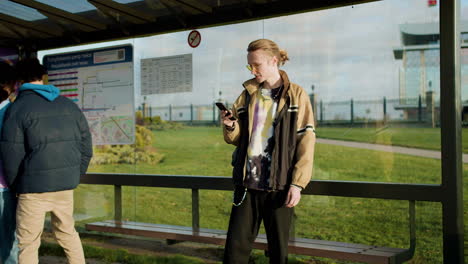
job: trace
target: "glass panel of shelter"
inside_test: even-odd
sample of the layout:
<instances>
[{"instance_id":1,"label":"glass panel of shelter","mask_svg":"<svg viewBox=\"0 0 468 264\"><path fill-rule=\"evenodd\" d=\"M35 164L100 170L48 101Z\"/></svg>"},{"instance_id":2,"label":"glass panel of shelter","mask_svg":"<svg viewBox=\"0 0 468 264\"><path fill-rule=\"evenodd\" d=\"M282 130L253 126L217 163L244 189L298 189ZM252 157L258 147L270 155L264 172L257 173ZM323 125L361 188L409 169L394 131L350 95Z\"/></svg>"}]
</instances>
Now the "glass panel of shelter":
<instances>
[{"instance_id":1,"label":"glass panel of shelter","mask_svg":"<svg viewBox=\"0 0 468 264\"><path fill-rule=\"evenodd\" d=\"M319 139L316 148L313 178L319 180L338 180L411 183L440 183L440 160L414 154L400 153L394 148L382 150L380 145L407 146L418 149L440 150L440 131L438 127L438 104L440 89L438 35L433 32L426 39L417 34L421 31L438 28L438 7L428 7L425 1L392 0L307 13L219 27L200 29L202 43L195 49L187 44L187 31L135 39L131 41L134 47L135 87L135 117L140 137L148 136L144 152L133 146L136 159L128 164L91 165L90 172L184 175L223 176L229 177L231 173L230 160L233 147L223 143L217 110L212 104L220 100L230 107L243 89L242 82L252 77L245 68L248 42L260 38L272 39L288 52L290 59L283 68L294 82L302 86L311 99L316 117L316 132ZM405 202L314 196L304 196L298 208L297 236L371 244L373 238L359 219L381 217L380 221L390 223L387 227L396 237L394 242L375 237L395 247L405 247L405 231L400 228L407 220ZM170 188L123 187L122 220L191 226L190 191ZM229 192L205 190L200 192L200 226L226 230L231 196ZM76 208L77 214L89 215L93 218L107 218L113 213L112 187L80 186L75 197L84 205ZM423 241L440 241L440 218L440 209L432 203L418 203L418 222ZM424 263L438 263L441 258L441 243L423 243L417 257ZM468 102L468 72L467 51L462 49L462 99ZM338 226L349 227L351 223L359 223L342 235ZM349 141L362 141L361 145L348 146ZM58 51L39 52L40 56ZM98 45L117 45L122 41ZM325 218L316 212L328 212ZM358 232L364 237L355 237ZM99 202L91 203L92 198ZM333 223L328 226L322 222Z\"/></svg>"}]
</instances>

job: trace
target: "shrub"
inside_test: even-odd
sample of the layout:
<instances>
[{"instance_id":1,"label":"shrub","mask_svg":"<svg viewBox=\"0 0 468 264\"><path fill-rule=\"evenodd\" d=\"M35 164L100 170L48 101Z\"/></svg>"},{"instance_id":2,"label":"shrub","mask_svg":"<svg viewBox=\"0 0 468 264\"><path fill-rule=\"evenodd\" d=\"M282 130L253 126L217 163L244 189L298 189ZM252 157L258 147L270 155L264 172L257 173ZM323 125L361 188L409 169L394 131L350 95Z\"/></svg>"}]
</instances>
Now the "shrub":
<instances>
[{"instance_id":1,"label":"shrub","mask_svg":"<svg viewBox=\"0 0 468 264\"><path fill-rule=\"evenodd\" d=\"M114 164L128 164L145 163L154 165L160 162L164 159L164 155L157 152L153 145L154 136L152 132L143 126L136 125L135 143L130 145L112 145L94 146L94 156L91 161L91 165Z\"/></svg>"}]
</instances>

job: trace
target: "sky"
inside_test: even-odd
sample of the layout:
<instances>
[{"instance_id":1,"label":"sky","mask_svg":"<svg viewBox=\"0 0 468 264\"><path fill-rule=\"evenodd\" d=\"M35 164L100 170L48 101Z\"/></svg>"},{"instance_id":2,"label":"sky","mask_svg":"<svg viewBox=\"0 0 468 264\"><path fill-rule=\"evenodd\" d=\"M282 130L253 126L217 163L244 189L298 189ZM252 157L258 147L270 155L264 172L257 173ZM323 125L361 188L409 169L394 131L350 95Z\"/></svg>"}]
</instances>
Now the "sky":
<instances>
[{"instance_id":1,"label":"sky","mask_svg":"<svg viewBox=\"0 0 468 264\"><path fill-rule=\"evenodd\" d=\"M366 100L380 99L385 96L389 98L399 98L399 71L402 63L393 57L393 49L401 45L399 25L406 23L419 23L436 22L438 18L438 7L427 7L427 0L386 0L377 2L300 14L225 26L199 29L202 39L200 46L192 49L187 43L188 31L127 40L110 42L44 51L38 53L40 60L45 55L119 45L128 43L134 46L134 76L136 105L145 102L155 106L201 104L209 104L220 99L230 102L234 101L242 90L242 82L252 77L246 69L246 48L251 41L260 38L270 38L288 52L290 59L283 68L288 74L292 81L302 86L308 93L312 93L312 86L317 97L325 101ZM140 96L140 59L180 55L189 53L193 55L193 92ZM468 0L462 0L461 18L468 18Z\"/></svg>"}]
</instances>

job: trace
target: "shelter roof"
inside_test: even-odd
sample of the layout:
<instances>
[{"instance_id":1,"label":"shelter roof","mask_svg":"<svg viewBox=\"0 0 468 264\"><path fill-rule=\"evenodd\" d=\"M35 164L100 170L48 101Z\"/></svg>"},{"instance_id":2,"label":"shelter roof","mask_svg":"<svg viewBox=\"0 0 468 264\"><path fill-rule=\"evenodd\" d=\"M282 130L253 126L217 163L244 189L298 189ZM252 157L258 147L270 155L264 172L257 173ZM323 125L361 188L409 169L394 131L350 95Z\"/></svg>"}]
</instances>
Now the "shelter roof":
<instances>
[{"instance_id":1,"label":"shelter roof","mask_svg":"<svg viewBox=\"0 0 468 264\"><path fill-rule=\"evenodd\" d=\"M121 39L199 28L235 23L335 7L375 1L376 0L315 0L311 1L289 0L113 0L2 0L0 4L0 47L8 47L29 46L37 50L55 48L88 43Z\"/></svg>"}]
</instances>

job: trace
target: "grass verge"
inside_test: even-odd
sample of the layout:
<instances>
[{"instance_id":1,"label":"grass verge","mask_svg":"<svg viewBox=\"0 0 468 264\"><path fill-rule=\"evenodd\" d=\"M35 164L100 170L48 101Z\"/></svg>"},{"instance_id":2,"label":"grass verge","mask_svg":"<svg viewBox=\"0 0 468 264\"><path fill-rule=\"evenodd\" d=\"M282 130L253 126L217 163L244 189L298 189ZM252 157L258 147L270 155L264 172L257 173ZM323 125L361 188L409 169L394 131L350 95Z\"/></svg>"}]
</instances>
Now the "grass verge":
<instances>
[{"instance_id":1,"label":"grass verge","mask_svg":"<svg viewBox=\"0 0 468 264\"><path fill-rule=\"evenodd\" d=\"M108 249L84 244L83 248L86 258L90 258L99 260L105 263L114 263L137 264L201 264L206 263L201 260L192 257L188 257L180 255L166 256L159 257L153 256L149 256L138 254L133 254L124 249ZM42 256L58 256L65 257L63 250L58 244L43 242L41 246L39 254Z\"/></svg>"},{"instance_id":2,"label":"grass verge","mask_svg":"<svg viewBox=\"0 0 468 264\"><path fill-rule=\"evenodd\" d=\"M404 128L383 126L369 128L345 127L341 128L333 127L320 127L316 129L317 136L320 138L325 138L352 141L381 144L434 150L441 150L441 145L440 128ZM468 128L462 128L462 150L464 153L468 153Z\"/></svg>"},{"instance_id":3,"label":"grass verge","mask_svg":"<svg viewBox=\"0 0 468 264\"><path fill-rule=\"evenodd\" d=\"M398 201L318 196L304 196L296 211L297 218L296 235L301 237L394 247L408 247L408 230L407 201ZM440 160L384 152L321 144L317 144L314 168L314 179L439 184L441 176ZM155 174L186 175L230 176L231 172L230 160L233 147L224 143L220 129L216 127L194 127L176 131L157 131L154 146L166 157L163 163L153 166L145 164L125 165L108 165L90 168L96 172L140 173ZM165 188L123 187L123 216L125 220L191 226L191 191L187 190ZM416 211L417 223L417 247L416 256L408 263L419 264L442 263L442 240L441 207L439 203L418 202ZM81 185L76 192L76 213L97 219L113 218L113 186L101 186ZM200 190L200 227L226 230L230 211L231 192ZM465 194L464 211L468 213L468 198ZM468 194L468 181L464 181L463 191ZM463 166L465 178L468 174L468 165ZM468 218L465 217L465 226L468 226ZM341 134L347 134L345 129L341 129ZM330 260L325 263L335 263Z\"/></svg>"}]
</instances>

